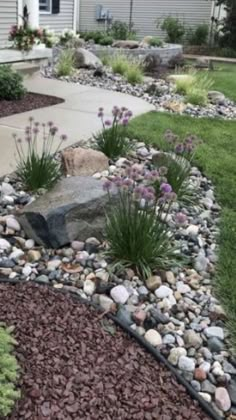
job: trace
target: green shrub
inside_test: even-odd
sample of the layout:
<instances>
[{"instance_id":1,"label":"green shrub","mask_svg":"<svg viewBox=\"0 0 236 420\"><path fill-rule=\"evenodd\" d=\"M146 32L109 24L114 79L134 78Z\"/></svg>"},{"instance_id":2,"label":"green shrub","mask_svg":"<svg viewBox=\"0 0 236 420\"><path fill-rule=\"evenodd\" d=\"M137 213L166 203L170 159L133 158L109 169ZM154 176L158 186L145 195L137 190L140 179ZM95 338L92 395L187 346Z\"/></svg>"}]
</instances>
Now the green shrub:
<instances>
[{"instance_id":1,"label":"green shrub","mask_svg":"<svg viewBox=\"0 0 236 420\"><path fill-rule=\"evenodd\" d=\"M100 57L100 59L103 65L105 66L109 66L110 62L111 62L111 58L109 54L107 53L102 53Z\"/></svg>"},{"instance_id":2,"label":"green shrub","mask_svg":"<svg viewBox=\"0 0 236 420\"><path fill-rule=\"evenodd\" d=\"M186 95L190 88L193 86L194 82L194 77L189 75L190 76L186 75L186 77L180 78L175 80L175 89L176 93L177 93L181 95Z\"/></svg>"},{"instance_id":3,"label":"green shrub","mask_svg":"<svg viewBox=\"0 0 236 420\"><path fill-rule=\"evenodd\" d=\"M122 54L117 54L113 56L112 56L110 60L110 64L113 72L122 75L124 75L127 71L130 64L129 60L128 60L127 56L126 56Z\"/></svg>"},{"instance_id":4,"label":"green shrub","mask_svg":"<svg viewBox=\"0 0 236 420\"><path fill-rule=\"evenodd\" d=\"M0 416L5 418L6 416L10 414L15 402L20 396L20 392L15 389L15 383L18 378L19 374L19 367L16 358L11 354L15 343L14 339L12 338L8 329L0 327Z\"/></svg>"},{"instance_id":5,"label":"green shrub","mask_svg":"<svg viewBox=\"0 0 236 420\"><path fill-rule=\"evenodd\" d=\"M190 45L197 45L202 46L200 45L205 45L207 42L209 31L209 25L207 24L199 24L194 31L191 27L188 34L188 41Z\"/></svg>"},{"instance_id":6,"label":"green shrub","mask_svg":"<svg viewBox=\"0 0 236 420\"><path fill-rule=\"evenodd\" d=\"M193 105L204 106L207 104L208 100L208 95L206 90L192 86L188 91L186 97L186 101L187 103L191 103Z\"/></svg>"},{"instance_id":7,"label":"green shrub","mask_svg":"<svg viewBox=\"0 0 236 420\"><path fill-rule=\"evenodd\" d=\"M17 167L17 176L23 184L26 189L32 191L36 191L41 188L45 188L47 189L51 188L61 175L60 164L58 160L56 160L55 156L59 149L62 143L66 139L65 135L60 136L59 142L56 141L56 135L58 130L51 121L48 125L42 124L42 132L40 133L39 122L33 122L32 116L29 120L29 126L26 127L25 134L26 149L22 144L22 139L18 138L14 135L18 158ZM42 134L42 138L39 142L39 135Z\"/></svg>"},{"instance_id":8,"label":"green shrub","mask_svg":"<svg viewBox=\"0 0 236 420\"><path fill-rule=\"evenodd\" d=\"M102 152L109 158L114 159L120 156L125 156L130 148L130 144L127 138L127 128L132 112L128 110L124 107L122 108L114 107L112 111L112 119L108 119L104 120L104 115L103 108L99 108L98 116L101 120L102 124L102 130L98 134L94 135L95 143L95 147Z\"/></svg>"},{"instance_id":9,"label":"green shrub","mask_svg":"<svg viewBox=\"0 0 236 420\"><path fill-rule=\"evenodd\" d=\"M148 40L148 44L153 47L161 47L163 46L163 42L159 37L155 36L154 36L149 39Z\"/></svg>"},{"instance_id":10,"label":"green shrub","mask_svg":"<svg viewBox=\"0 0 236 420\"><path fill-rule=\"evenodd\" d=\"M109 181L103 187L108 190L111 203L111 210L107 213L106 230L106 237L108 244L107 254L113 261L113 268L133 267L139 275L145 279L154 271L160 269L166 269L173 264L177 264L177 256L176 251L171 242L171 235L167 224L161 221L161 213L156 216L156 198L154 188L135 183L132 177L123 179L119 178L113 180L115 187L118 188L118 198L114 206L112 194L110 193L112 185Z\"/></svg>"},{"instance_id":11,"label":"green shrub","mask_svg":"<svg viewBox=\"0 0 236 420\"><path fill-rule=\"evenodd\" d=\"M72 50L68 49L61 51L57 64L56 65L56 73L58 77L65 76L69 76L73 73L75 64L75 58L74 53Z\"/></svg>"},{"instance_id":12,"label":"green shrub","mask_svg":"<svg viewBox=\"0 0 236 420\"><path fill-rule=\"evenodd\" d=\"M21 74L13 70L10 65L0 65L0 100L13 100L22 98L26 92L26 90L23 85L23 78Z\"/></svg>"},{"instance_id":13,"label":"green shrub","mask_svg":"<svg viewBox=\"0 0 236 420\"><path fill-rule=\"evenodd\" d=\"M112 23L109 33L115 40L121 40L134 39L136 35L136 33L132 27L130 32L130 30L129 26L126 22L122 22L122 21L117 20Z\"/></svg>"},{"instance_id":14,"label":"green shrub","mask_svg":"<svg viewBox=\"0 0 236 420\"><path fill-rule=\"evenodd\" d=\"M101 31L97 30L99 31L90 31L83 33L82 37L83 37L84 40L87 41L93 40L95 43L99 44L101 39L108 35L107 34L105 31Z\"/></svg>"},{"instance_id":15,"label":"green shrub","mask_svg":"<svg viewBox=\"0 0 236 420\"><path fill-rule=\"evenodd\" d=\"M183 24L181 23L179 19L171 16L167 16L162 23L161 28L164 31L166 31L167 35L166 41L170 43L176 43L181 42L185 33L185 28Z\"/></svg>"},{"instance_id":16,"label":"green shrub","mask_svg":"<svg viewBox=\"0 0 236 420\"><path fill-rule=\"evenodd\" d=\"M111 36L107 35L103 37L102 37L99 42L99 44L105 46L112 45L113 41L113 38Z\"/></svg>"}]
</instances>

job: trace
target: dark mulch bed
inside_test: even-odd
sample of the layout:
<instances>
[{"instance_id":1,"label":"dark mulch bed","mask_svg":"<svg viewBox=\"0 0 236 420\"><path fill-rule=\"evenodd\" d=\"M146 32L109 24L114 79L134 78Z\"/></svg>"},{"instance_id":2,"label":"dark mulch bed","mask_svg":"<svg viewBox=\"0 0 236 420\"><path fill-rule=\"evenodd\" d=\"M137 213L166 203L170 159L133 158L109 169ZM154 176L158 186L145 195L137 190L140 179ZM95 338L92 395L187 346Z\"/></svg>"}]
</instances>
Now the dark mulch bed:
<instances>
[{"instance_id":1,"label":"dark mulch bed","mask_svg":"<svg viewBox=\"0 0 236 420\"><path fill-rule=\"evenodd\" d=\"M70 297L47 287L26 283L15 285L0 284L0 320L15 326L14 334L18 344L16 352L22 371L20 383L22 398L16 405L14 412L6 419L54 420L171 420L207 420L208 418L197 404L186 393L185 389L178 384L170 372L160 365L133 340L111 322L93 309L77 302Z\"/></svg>"},{"instance_id":2,"label":"dark mulch bed","mask_svg":"<svg viewBox=\"0 0 236 420\"><path fill-rule=\"evenodd\" d=\"M64 100L60 98L52 96L44 95L30 92L25 94L23 98L18 100L13 100L9 101L5 100L0 100L0 118L32 110L45 107L55 105L64 102Z\"/></svg>"}]
</instances>

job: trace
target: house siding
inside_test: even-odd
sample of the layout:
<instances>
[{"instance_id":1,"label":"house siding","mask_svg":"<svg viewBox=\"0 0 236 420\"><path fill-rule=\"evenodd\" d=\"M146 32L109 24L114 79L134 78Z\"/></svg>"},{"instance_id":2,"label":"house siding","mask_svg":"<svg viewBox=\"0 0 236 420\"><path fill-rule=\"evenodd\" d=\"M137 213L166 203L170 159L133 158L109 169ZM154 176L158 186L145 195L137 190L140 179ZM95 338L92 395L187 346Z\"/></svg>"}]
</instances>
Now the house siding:
<instances>
[{"instance_id":1,"label":"house siding","mask_svg":"<svg viewBox=\"0 0 236 420\"><path fill-rule=\"evenodd\" d=\"M4 47L4 46L8 45L8 37L11 26L17 23L18 8L17 4L17 0L0 0L0 47Z\"/></svg>"},{"instance_id":2,"label":"house siding","mask_svg":"<svg viewBox=\"0 0 236 420\"><path fill-rule=\"evenodd\" d=\"M48 27L56 32L60 32L61 31L65 28L71 29L73 28L74 16L74 0L61 0L60 5L60 13L58 14L40 14L39 18L39 22L41 27Z\"/></svg>"},{"instance_id":3,"label":"house siding","mask_svg":"<svg viewBox=\"0 0 236 420\"><path fill-rule=\"evenodd\" d=\"M157 20L161 20L166 16L170 15L178 17L182 21L183 21L186 27L195 26L201 23L208 22L210 21L212 6L212 2L205 0L135 0L133 8L133 22L139 38L149 35L155 35L164 36L163 32L155 27ZM110 10L113 16L113 20L119 20L128 22L129 18L129 12L130 0L80 0L79 21L77 24L80 31L100 29L104 29L104 23L96 21L95 15L96 5L102 4L106 8Z\"/></svg>"}]
</instances>

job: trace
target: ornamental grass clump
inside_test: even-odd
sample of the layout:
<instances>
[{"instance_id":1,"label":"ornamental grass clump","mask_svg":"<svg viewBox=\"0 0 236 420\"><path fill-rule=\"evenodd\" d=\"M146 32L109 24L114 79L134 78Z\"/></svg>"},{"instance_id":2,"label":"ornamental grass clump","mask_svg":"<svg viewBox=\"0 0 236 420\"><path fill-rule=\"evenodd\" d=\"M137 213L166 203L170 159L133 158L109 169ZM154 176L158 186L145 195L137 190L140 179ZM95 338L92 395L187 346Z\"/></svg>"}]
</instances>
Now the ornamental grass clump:
<instances>
[{"instance_id":1,"label":"ornamental grass clump","mask_svg":"<svg viewBox=\"0 0 236 420\"><path fill-rule=\"evenodd\" d=\"M128 59L126 55L122 54L116 54L110 58L110 63L109 63L112 69L113 73L123 75L125 75L128 69L130 64Z\"/></svg>"},{"instance_id":2,"label":"ornamental grass clump","mask_svg":"<svg viewBox=\"0 0 236 420\"><path fill-rule=\"evenodd\" d=\"M58 77L69 76L73 73L75 65L75 58L74 51L69 49L67 50L68 49L61 51L55 70L56 70L56 74Z\"/></svg>"},{"instance_id":3,"label":"ornamental grass clump","mask_svg":"<svg viewBox=\"0 0 236 420\"><path fill-rule=\"evenodd\" d=\"M15 384L18 378L19 374L19 367L16 358L11 354L14 346L15 342L7 328L0 327L0 414L1 418L4 418L11 413L13 407L15 402L20 396L20 392L16 389Z\"/></svg>"},{"instance_id":4,"label":"ornamental grass clump","mask_svg":"<svg viewBox=\"0 0 236 420\"><path fill-rule=\"evenodd\" d=\"M15 142L18 160L16 174L26 189L32 191L36 191L41 188L50 189L61 175L60 163L54 158L62 143L67 139L67 135L61 135L57 140L56 136L59 129L51 122L41 125L31 117L29 120L29 124L25 130L25 138L24 145L21 138L17 138L15 134L13 135Z\"/></svg>"},{"instance_id":5,"label":"ornamental grass clump","mask_svg":"<svg viewBox=\"0 0 236 420\"><path fill-rule=\"evenodd\" d=\"M101 120L102 126L102 130L98 134L94 135L96 149L102 152L111 159L115 159L121 156L126 155L130 148L130 143L127 137L127 129L129 121L132 116L132 112L125 107L120 107L114 106L112 110L112 118L105 119L104 114L104 109L99 107L98 116Z\"/></svg>"},{"instance_id":6,"label":"ornamental grass clump","mask_svg":"<svg viewBox=\"0 0 236 420\"><path fill-rule=\"evenodd\" d=\"M110 181L105 181L104 188L108 193L112 205L110 210L106 216L106 238L108 243L107 256L113 260L112 268L117 269L131 267L136 270L137 274L145 279L154 271L160 269L165 269L173 265L178 264L179 255L172 243L172 236L168 226L165 222L166 213L170 207L171 203L176 199L176 194L173 193L172 188L168 183L164 182L166 180L157 170L153 171L141 171L132 166L124 177L117 177ZM113 188L118 191L118 197L114 206Z\"/></svg>"},{"instance_id":7,"label":"ornamental grass clump","mask_svg":"<svg viewBox=\"0 0 236 420\"><path fill-rule=\"evenodd\" d=\"M127 82L133 85L137 84L141 84L143 81L143 70L141 66L138 62L133 61L133 62L130 63L125 73L125 75Z\"/></svg>"}]
</instances>

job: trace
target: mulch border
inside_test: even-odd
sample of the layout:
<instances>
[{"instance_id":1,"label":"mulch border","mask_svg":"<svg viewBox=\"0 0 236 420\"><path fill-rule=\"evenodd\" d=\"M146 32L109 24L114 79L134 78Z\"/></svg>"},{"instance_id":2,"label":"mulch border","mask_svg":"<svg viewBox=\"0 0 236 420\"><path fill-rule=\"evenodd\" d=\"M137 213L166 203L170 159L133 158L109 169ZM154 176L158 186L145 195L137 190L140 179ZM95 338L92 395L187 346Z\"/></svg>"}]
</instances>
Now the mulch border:
<instances>
[{"instance_id":1,"label":"mulch border","mask_svg":"<svg viewBox=\"0 0 236 420\"><path fill-rule=\"evenodd\" d=\"M43 284L35 280L34 282L46 287L51 287L58 292L68 295L68 294L75 300L79 302L88 306L92 307L99 312L103 313L131 337L135 339L139 345L152 355L157 362L164 364L167 369L174 375L178 383L179 383L185 387L186 391L190 396L190 397L198 402L200 406L205 412L209 416L214 420L223 420L223 418L218 415L208 402L203 399L185 379L165 357L161 354L159 350L148 343L145 339L132 329L131 329L129 325L122 321L115 315L109 312L104 312L103 308L96 304L88 300L83 298L74 292L63 288L59 289L53 287L47 284ZM0 283L8 283L12 285L16 285L20 282L14 279L0 278Z\"/></svg>"}]
</instances>

